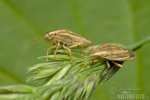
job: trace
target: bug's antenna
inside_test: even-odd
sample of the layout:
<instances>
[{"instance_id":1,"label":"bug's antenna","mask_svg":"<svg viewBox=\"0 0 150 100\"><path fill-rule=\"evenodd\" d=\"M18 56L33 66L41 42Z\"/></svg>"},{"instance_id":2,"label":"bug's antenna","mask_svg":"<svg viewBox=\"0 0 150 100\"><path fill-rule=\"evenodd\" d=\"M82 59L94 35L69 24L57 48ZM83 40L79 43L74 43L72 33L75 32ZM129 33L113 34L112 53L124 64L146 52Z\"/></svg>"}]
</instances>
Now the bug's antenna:
<instances>
[{"instance_id":1,"label":"bug's antenna","mask_svg":"<svg viewBox=\"0 0 150 100\"><path fill-rule=\"evenodd\" d=\"M41 40L45 38L41 37L37 39L35 39L29 42L29 46L31 46L36 43L37 43Z\"/></svg>"}]
</instances>

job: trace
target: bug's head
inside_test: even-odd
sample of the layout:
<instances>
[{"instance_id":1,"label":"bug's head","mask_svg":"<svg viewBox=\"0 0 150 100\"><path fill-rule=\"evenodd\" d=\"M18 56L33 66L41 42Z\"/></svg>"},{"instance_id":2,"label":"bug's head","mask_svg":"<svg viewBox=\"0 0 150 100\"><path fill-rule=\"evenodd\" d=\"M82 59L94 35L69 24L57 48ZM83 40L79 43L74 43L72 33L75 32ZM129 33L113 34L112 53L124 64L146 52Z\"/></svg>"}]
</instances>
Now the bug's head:
<instances>
[{"instance_id":1,"label":"bug's head","mask_svg":"<svg viewBox=\"0 0 150 100\"><path fill-rule=\"evenodd\" d=\"M51 40L55 37L56 33L57 32L53 31L51 32L47 32L45 36L43 37L47 40Z\"/></svg>"},{"instance_id":2,"label":"bug's head","mask_svg":"<svg viewBox=\"0 0 150 100\"><path fill-rule=\"evenodd\" d=\"M135 57L135 55L133 51L129 50L130 59L134 59Z\"/></svg>"}]
</instances>

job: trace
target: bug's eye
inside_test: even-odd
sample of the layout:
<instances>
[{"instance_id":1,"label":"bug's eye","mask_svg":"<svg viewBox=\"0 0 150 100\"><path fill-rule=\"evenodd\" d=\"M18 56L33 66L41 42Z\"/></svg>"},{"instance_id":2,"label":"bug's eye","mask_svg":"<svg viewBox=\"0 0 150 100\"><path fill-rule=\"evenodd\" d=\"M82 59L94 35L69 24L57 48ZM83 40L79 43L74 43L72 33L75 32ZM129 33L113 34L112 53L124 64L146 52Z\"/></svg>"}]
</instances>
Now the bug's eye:
<instances>
[{"instance_id":1,"label":"bug's eye","mask_svg":"<svg viewBox=\"0 0 150 100\"><path fill-rule=\"evenodd\" d=\"M66 46L67 46L67 44L63 44Z\"/></svg>"}]
</instances>

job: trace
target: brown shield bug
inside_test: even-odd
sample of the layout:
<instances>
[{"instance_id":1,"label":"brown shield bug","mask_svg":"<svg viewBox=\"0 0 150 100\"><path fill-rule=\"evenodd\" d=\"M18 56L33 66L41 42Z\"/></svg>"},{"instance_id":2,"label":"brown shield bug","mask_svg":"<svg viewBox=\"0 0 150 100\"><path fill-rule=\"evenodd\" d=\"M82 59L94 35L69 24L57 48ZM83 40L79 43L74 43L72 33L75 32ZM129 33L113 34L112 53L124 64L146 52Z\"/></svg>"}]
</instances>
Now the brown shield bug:
<instances>
[{"instance_id":1,"label":"brown shield bug","mask_svg":"<svg viewBox=\"0 0 150 100\"><path fill-rule=\"evenodd\" d=\"M113 62L116 66L121 67L122 67L122 64L124 61L133 59L135 57L134 53L130 50L126 48L119 44L108 43L104 43L106 44L103 44L94 49L91 53L91 56L98 58L105 59Z\"/></svg>"},{"instance_id":2,"label":"brown shield bug","mask_svg":"<svg viewBox=\"0 0 150 100\"><path fill-rule=\"evenodd\" d=\"M70 57L71 55L71 48L84 48L89 46L93 43L91 41L71 31L65 29L61 29L61 30L52 31L47 33L44 37L48 40L52 41L55 45L51 47L47 50L47 55L49 54L49 50L54 49L55 49L54 54L55 56L56 54L56 53L59 47L61 46L65 49L69 51Z\"/></svg>"}]
</instances>

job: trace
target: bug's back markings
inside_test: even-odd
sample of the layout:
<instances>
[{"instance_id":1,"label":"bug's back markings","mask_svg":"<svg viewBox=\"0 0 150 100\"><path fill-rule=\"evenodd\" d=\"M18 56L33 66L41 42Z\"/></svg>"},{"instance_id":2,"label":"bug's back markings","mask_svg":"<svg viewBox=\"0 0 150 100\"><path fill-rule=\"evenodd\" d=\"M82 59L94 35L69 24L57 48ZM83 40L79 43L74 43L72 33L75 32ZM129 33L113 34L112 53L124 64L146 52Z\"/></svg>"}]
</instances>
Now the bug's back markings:
<instances>
[{"instance_id":1,"label":"bug's back markings","mask_svg":"<svg viewBox=\"0 0 150 100\"><path fill-rule=\"evenodd\" d=\"M124 62L124 61L133 59L135 56L133 52L126 48L120 45L111 43L107 43L105 44L104 44L96 48L91 52L91 56L97 57L103 59L105 59L111 61L117 65L115 66L117 66L121 67L122 65L118 63L123 62Z\"/></svg>"},{"instance_id":2,"label":"bug's back markings","mask_svg":"<svg viewBox=\"0 0 150 100\"><path fill-rule=\"evenodd\" d=\"M98 47L91 52L91 56L99 57L109 59L107 60L120 61L124 61L132 59L135 57L134 53L130 50L126 48L116 44L111 43L107 43L105 44L104 44Z\"/></svg>"},{"instance_id":3,"label":"bug's back markings","mask_svg":"<svg viewBox=\"0 0 150 100\"><path fill-rule=\"evenodd\" d=\"M64 44L69 48L82 47L86 47L92 44L93 43L89 40L88 40L80 35L77 34L68 30L64 29L65 30L58 30L50 32L47 34L45 36L46 39L50 40L55 43L61 43L63 46Z\"/></svg>"}]
</instances>

